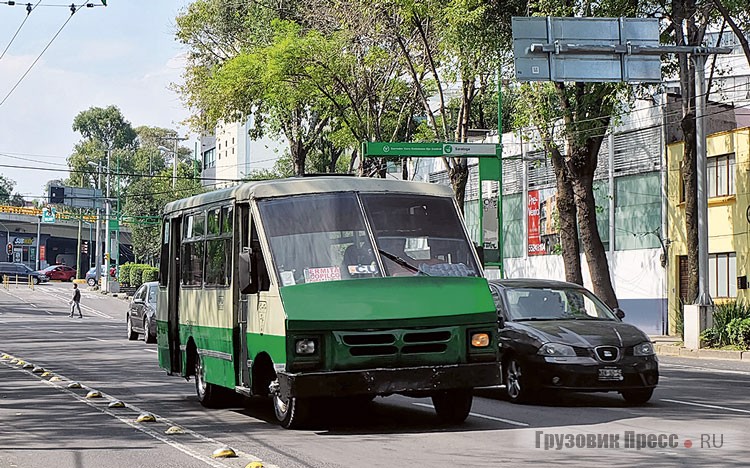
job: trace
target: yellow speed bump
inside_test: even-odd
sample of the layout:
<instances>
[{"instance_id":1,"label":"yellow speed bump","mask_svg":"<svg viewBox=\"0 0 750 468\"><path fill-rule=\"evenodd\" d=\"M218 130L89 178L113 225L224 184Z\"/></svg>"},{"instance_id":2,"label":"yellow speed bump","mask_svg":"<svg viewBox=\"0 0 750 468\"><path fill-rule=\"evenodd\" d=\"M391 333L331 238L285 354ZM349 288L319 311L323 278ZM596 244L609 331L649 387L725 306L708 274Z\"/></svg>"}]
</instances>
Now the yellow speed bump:
<instances>
[{"instance_id":1,"label":"yellow speed bump","mask_svg":"<svg viewBox=\"0 0 750 468\"><path fill-rule=\"evenodd\" d=\"M24 369L33 369L35 366L33 364L29 363L25 363L22 367Z\"/></svg>"},{"instance_id":2,"label":"yellow speed bump","mask_svg":"<svg viewBox=\"0 0 750 468\"><path fill-rule=\"evenodd\" d=\"M172 426L166 430L165 433L166 434L184 434L185 432L181 427L177 426Z\"/></svg>"},{"instance_id":3,"label":"yellow speed bump","mask_svg":"<svg viewBox=\"0 0 750 468\"><path fill-rule=\"evenodd\" d=\"M61 378L57 376L52 376L54 377L50 378L50 381L55 382L62 381L62 379Z\"/></svg>"},{"instance_id":4,"label":"yellow speed bump","mask_svg":"<svg viewBox=\"0 0 750 468\"><path fill-rule=\"evenodd\" d=\"M5 360L11 359L11 356L7 354L3 354L1 358L0 359Z\"/></svg>"},{"instance_id":5,"label":"yellow speed bump","mask_svg":"<svg viewBox=\"0 0 750 468\"><path fill-rule=\"evenodd\" d=\"M108 408L121 408L125 407L125 405L122 401L118 400L114 400L116 401L113 401L108 404Z\"/></svg>"},{"instance_id":6,"label":"yellow speed bump","mask_svg":"<svg viewBox=\"0 0 750 468\"><path fill-rule=\"evenodd\" d=\"M72 382L66 386L68 387L66 388L73 389L78 389L82 388L80 383L76 382Z\"/></svg>"},{"instance_id":7,"label":"yellow speed bump","mask_svg":"<svg viewBox=\"0 0 750 468\"><path fill-rule=\"evenodd\" d=\"M41 377L47 377L53 374L50 373L52 372L46 371L44 371L41 375Z\"/></svg>"},{"instance_id":8,"label":"yellow speed bump","mask_svg":"<svg viewBox=\"0 0 750 468\"><path fill-rule=\"evenodd\" d=\"M14 358L9 362L12 364L16 364L20 361L16 358Z\"/></svg>"},{"instance_id":9,"label":"yellow speed bump","mask_svg":"<svg viewBox=\"0 0 750 468\"><path fill-rule=\"evenodd\" d=\"M214 451L211 456L213 458L230 458L237 457L236 453L232 448L228 447L223 447L215 450Z\"/></svg>"},{"instance_id":10,"label":"yellow speed bump","mask_svg":"<svg viewBox=\"0 0 750 468\"><path fill-rule=\"evenodd\" d=\"M41 367L37 366L33 368L32 372L37 373L43 373L45 370Z\"/></svg>"},{"instance_id":11,"label":"yellow speed bump","mask_svg":"<svg viewBox=\"0 0 750 468\"><path fill-rule=\"evenodd\" d=\"M253 461L246 465L245 468L264 468L264 466L262 462L260 461Z\"/></svg>"},{"instance_id":12,"label":"yellow speed bump","mask_svg":"<svg viewBox=\"0 0 750 468\"><path fill-rule=\"evenodd\" d=\"M136 422L155 422L156 420L155 416L153 414L149 413L142 413L136 418Z\"/></svg>"},{"instance_id":13,"label":"yellow speed bump","mask_svg":"<svg viewBox=\"0 0 750 468\"><path fill-rule=\"evenodd\" d=\"M14 363L19 366L22 366L26 364L25 361L18 359L14 361ZM12 362L13 364L13 361Z\"/></svg>"},{"instance_id":14,"label":"yellow speed bump","mask_svg":"<svg viewBox=\"0 0 750 468\"><path fill-rule=\"evenodd\" d=\"M86 398L89 399L97 398L101 398L102 396L100 392L95 390L92 390L87 393Z\"/></svg>"}]
</instances>

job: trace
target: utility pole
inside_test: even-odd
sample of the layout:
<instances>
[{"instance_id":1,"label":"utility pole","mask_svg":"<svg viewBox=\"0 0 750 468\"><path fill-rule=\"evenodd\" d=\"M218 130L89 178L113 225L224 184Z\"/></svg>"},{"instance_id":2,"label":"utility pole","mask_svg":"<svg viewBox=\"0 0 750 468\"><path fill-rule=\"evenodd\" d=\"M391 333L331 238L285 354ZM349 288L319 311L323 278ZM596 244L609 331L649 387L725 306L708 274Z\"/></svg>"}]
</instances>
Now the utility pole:
<instances>
[{"instance_id":1,"label":"utility pole","mask_svg":"<svg viewBox=\"0 0 750 468\"><path fill-rule=\"evenodd\" d=\"M111 208L110 197L110 169L111 145L107 149L107 169L105 211L105 246L104 250L105 254L105 267L103 283L103 290L108 293L109 290L109 265L111 254L110 250L111 248L110 213Z\"/></svg>"},{"instance_id":2,"label":"utility pole","mask_svg":"<svg viewBox=\"0 0 750 468\"><path fill-rule=\"evenodd\" d=\"M157 147L162 151L171 152L173 153L172 173L173 171L172 180L172 185L173 191L176 187L177 172L178 152L178 142L188 140L188 137L180 137L175 133L175 137L163 137L162 139L174 142L172 151L162 146Z\"/></svg>"}]
</instances>

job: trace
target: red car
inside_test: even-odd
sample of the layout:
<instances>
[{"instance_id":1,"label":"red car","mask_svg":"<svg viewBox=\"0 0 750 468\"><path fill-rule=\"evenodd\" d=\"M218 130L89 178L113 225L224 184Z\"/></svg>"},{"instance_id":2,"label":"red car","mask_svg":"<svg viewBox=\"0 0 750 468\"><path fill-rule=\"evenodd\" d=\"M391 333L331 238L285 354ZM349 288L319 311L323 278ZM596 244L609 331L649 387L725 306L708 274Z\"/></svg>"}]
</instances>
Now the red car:
<instances>
[{"instance_id":1,"label":"red car","mask_svg":"<svg viewBox=\"0 0 750 468\"><path fill-rule=\"evenodd\" d=\"M70 266L62 265L54 265L46 268L42 271L50 280L71 281L75 278L76 274L76 270Z\"/></svg>"}]
</instances>

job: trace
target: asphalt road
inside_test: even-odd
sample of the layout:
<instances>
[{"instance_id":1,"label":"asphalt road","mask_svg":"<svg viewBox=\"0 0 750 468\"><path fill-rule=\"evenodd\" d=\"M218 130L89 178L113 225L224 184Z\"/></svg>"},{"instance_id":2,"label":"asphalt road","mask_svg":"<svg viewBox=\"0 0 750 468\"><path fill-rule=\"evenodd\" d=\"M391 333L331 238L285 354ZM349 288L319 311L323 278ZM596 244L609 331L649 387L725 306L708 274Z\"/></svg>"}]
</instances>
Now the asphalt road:
<instances>
[{"instance_id":1,"label":"asphalt road","mask_svg":"<svg viewBox=\"0 0 750 468\"><path fill-rule=\"evenodd\" d=\"M0 288L0 356L6 354L52 373L47 376L6 359L0 359L0 468L17 467L131 468L136 467L244 467L258 460L266 467L424 467L469 466L475 467L568 465L573 466L747 466L750 455L750 364L734 361L660 358L662 381L649 405L630 407L616 394L554 396L538 405L514 405L504 400L501 389L477 389L471 416L460 426L440 425L428 399L413 399L397 396L379 398L364 407L334 406L307 431L288 431L277 426L268 400L255 400L244 407L210 410L201 407L194 395L193 382L169 376L157 366L155 345L125 339L125 301L83 289L83 319L67 317L72 285L57 283L37 286L33 291L25 287ZM235 458L211 458L215 450L230 447L239 455ZM154 416L155 422L136 421L145 412ZM108 408L113 400L123 401L125 408ZM86 398L90 391L98 391L102 398ZM67 388L73 382L81 383L82 388Z\"/></svg>"}]
</instances>

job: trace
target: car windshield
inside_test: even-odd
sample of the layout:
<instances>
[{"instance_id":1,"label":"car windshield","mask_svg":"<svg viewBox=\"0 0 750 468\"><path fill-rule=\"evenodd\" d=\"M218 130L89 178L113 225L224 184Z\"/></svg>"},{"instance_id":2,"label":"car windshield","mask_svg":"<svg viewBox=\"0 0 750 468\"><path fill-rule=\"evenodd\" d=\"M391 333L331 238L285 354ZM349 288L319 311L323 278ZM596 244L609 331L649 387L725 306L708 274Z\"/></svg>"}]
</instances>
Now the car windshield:
<instances>
[{"instance_id":1,"label":"car windshield","mask_svg":"<svg viewBox=\"0 0 750 468\"><path fill-rule=\"evenodd\" d=\"M259 201L259 206L281 285L286 286L305 283L388 276L418 275L437 276L480 276L474 257L473 249L466 235L452 199L448 197L394 194L359 194L349 192L345 193L308 195Z\"/></svg>"},{"instance_id":2,"label":"car windshield","mask_svg":"<svg viewBox=\"0 0 750 468\"><path fill-rule=\"evenodd\" d=\"M56 265L52 266L49 266L41 271L45 272L48 272L53 271L59 267Z\"/></svg>"},{"instance_id":3,"label":"car windshield","mask_svg":"<svg viewBox=\"0 0 750 468\"><path fill-rule=\"evenodd\" d=\"M150 286L148 290L148 293L147 302L152 304L156 304L157 300L157 296L158 290L156 286Z\"/></svg>"},{"instance_id":4,"label":"car windshield","mask_svg":"<svg viewBox=\"0 0 750 468\"><path fill-rule=\"evenodd\" d=\"M508 313L511 320L519 321L528 320L574 320L578 319L599 320L617 320L613 313L595 296L586 290L578 288L547 288L519 287L517 288L505 288L504 293L508 307Z\"/></svg>"}]
</instances>

